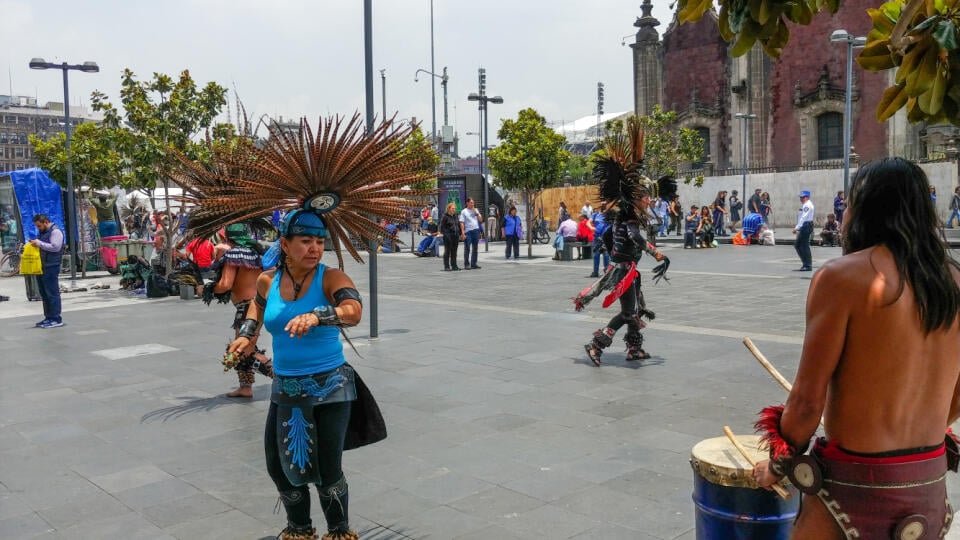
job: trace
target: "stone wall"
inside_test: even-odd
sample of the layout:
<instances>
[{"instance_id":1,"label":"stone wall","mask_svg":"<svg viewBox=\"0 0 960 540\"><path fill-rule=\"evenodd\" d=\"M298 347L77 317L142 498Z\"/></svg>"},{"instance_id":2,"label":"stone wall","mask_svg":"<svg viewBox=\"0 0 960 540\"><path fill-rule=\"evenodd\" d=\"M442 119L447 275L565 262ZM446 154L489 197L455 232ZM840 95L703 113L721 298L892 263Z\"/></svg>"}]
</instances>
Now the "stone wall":
<instances>
[{"instance_id":1,"label":"stone wall","mask_svg":"<svg viewBox=\"0 0 960 540\"><path fill-rule=\"evenodd\" d=\"M712 204L719 190L724 189L730 192L738 190L745 206L750 195L757 187L769 193L773 207L772 216L775 227L792 228L796 223L800 191L807 190L811 192L816 214L815 222L818 227L825 220L825 216L833 211L833 199L838 191L843 189L843 169L830 169L777 173L749 174L746 183L746 197L742 196L742 175L732 176L706 177L702 187L680 184L680 200L686 210L694 202L700 206ZM958 184L958 165L955 161L919 164L938 193L937 208L943 220L950 214L948 208L953 190ZM851 181L856 169L851 167Z\"/></svg>"},{"instance_id":2,"label":"stone wall","mask_svg":"<svg viewBox=\"0 0 960 540\"><path fill-rule=\"evenodd\" d=\"M773 114L771 130L772 164L810 163L817 160L817 129L816 116L825 112L843 113L847 46L843 43L832 43L829 39L833 30L842 28L857 36L866 36L871 30L871 19L864 14L866 9L875 7L873 0L847 0L833 17L826 13L818 14L809 26L790 25L790 42L775 65L769 96ZM880 125L876 119L876 106L888 82L884 74L866 72L854 62L855 93L858 97L852 104L853 121L852 142L856 152L865 160L878 158L889 154L886 144L886 123ZM796 84L800 86L800 95L818 91L818 82L825 68L828 75L830 88L840 91L840 95L823 96L809 105L798 107L794 101Z\"/></svg>"}]
</instances>

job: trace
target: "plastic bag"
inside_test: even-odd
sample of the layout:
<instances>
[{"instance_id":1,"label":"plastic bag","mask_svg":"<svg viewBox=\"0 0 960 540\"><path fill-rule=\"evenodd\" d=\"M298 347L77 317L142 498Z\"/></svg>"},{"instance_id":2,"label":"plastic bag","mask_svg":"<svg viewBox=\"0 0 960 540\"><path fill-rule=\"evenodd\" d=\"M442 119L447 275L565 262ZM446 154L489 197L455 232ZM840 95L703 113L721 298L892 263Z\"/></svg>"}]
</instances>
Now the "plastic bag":
<instances>
[{"instance_id":1,"label":"plastic bag","mask_svg":"<svg viewBox=\"0 0 960 540\"><path fill-rule=\"evenodd\" d=\"M42 275L42 266L39 248L29 243L24 245L20 264L20 275Z\"/></svg>"}]
</instances>

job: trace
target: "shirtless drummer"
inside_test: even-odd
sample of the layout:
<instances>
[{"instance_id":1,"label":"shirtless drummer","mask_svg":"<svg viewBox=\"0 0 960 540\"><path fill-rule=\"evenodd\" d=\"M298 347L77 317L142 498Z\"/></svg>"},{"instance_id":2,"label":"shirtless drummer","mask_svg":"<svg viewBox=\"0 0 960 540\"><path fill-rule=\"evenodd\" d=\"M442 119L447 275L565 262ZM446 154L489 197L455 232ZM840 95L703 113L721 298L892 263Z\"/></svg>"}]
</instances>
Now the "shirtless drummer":
<instances>
[{"instance_id":1,"label":"shirtless drummer","mask_svg":"<svg viewBox=\"0 0 960 540\"><path fill-rule=\"evenodd\" d=\"M861 166L854 179L843 221L844 256L827 262L812 279L807 299L806 333L797 375L785 406L764 408L757 426L770 444L771 460L758 463L753 474L760 485L767 488L786 473L805 495L791 539L871 539L944 538L953 518L944 478L948 467L956 472L955 441L944 430L960 416L958 397L960 373L960 267L948 254L938 232L941 226L928 192L929 183L921 168L902 158L887 158ZM825 436L811 442L823 414ZM804 455L810 444L815 461Z\"/></svg>"}]
</instances>

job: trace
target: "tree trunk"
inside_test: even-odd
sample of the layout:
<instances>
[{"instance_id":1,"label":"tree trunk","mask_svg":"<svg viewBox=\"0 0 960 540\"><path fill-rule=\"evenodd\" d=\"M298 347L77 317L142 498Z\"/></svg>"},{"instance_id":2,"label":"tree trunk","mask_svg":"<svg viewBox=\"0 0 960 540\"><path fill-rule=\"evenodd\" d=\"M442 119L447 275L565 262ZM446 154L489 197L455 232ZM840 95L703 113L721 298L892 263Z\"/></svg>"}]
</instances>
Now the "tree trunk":
<instances>
[{"instance_id":1,"label":"tree trunk","mask_svg":"<svg viewBox=\"0 0 960 540\"><path fill-rule=\"evenodd\" d=\"M532 242L533 228L531 212L530 198L528 189L524 189L523 193L525 209L525 220L527 225L526 230L526 238L528 249L528 258L532 259Z\"/></svg>"},{"instance_id":2,"label":"tree trunk","mask_svg":"<svg viewBox=\"0 0 960 540\"><path fill-rule=\"evenodd\" d=\"M163 181L165 190L164 196L165 202L165 213L168 219L167 226L163 227L165 239L165 248L167 251L165 265L165 277L173 271L174 254L173 235L174 224L171 210L169 192L169 179L164 177Z\"/></svg>"},{"instance_id":3,"label":"tree trunk","mask_svg":"<svg viewBox=\"0 0 960 540\"><path fill-rule=\"evenodd\" d=\"M86 253L84 249L85 229L85 223L84 214L86 210L84 207L82 199L78 196L75 196L75 206L80 207L76 217L78 221L77 227L78 225L79 240L77 244L78 249L77 258L80 262L81 266L81 277L86 279ZM80 186L77 186L73 195L79 195L80 190ZM71 265L75 263L75 261L71 261Z\"/></svg>"}]
</instances>

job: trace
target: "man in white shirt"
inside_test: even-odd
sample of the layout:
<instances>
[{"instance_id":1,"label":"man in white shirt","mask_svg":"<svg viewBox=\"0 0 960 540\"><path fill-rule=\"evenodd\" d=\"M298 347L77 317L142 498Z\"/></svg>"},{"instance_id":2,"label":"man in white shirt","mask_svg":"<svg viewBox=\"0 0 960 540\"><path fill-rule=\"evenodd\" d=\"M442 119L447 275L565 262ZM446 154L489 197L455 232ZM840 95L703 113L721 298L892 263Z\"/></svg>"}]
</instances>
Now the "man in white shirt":
<instances>
[{"instance_id":1,"label":"man in white shirt","mask_svg":"<svg viewBox=\"0 0 960 540\"><path fill-rule=\"evenodd\" d=\"M793 232L796 236L794 246L797 253L801 260L802 266L798 271L812 271L812 256L810 247L810 243L813 230L814 206L810 199L810 192L805 190L800 193L801 206L798 212L798 220Z\"/></svg>"},{"instance_id":2,"label":"man in white shirt","mask_svg":"<svg viewBox=\"0 0 960 540\"><path fill-rule=\"evenodd\" d=\"M593 210L592 206L588 200L581 209L580 214L585 216L589 219L593 214Z\"/></svg>"},{"instance_id":3,"label":"man in white shirt","mask_svg":"<svg viewBox=\"0 0 960 540\"><path fill-rule=\"evenodd\" d=\"M480 269L481 267L477 265L478 245L480 237L482 233L481 227L482 217L479 212L475 207L475 202L472 198L468 198L466 207L461 211L459 219L461 231L461 239L464 243L464 269Z\"/></svg>"}]
</instances>

